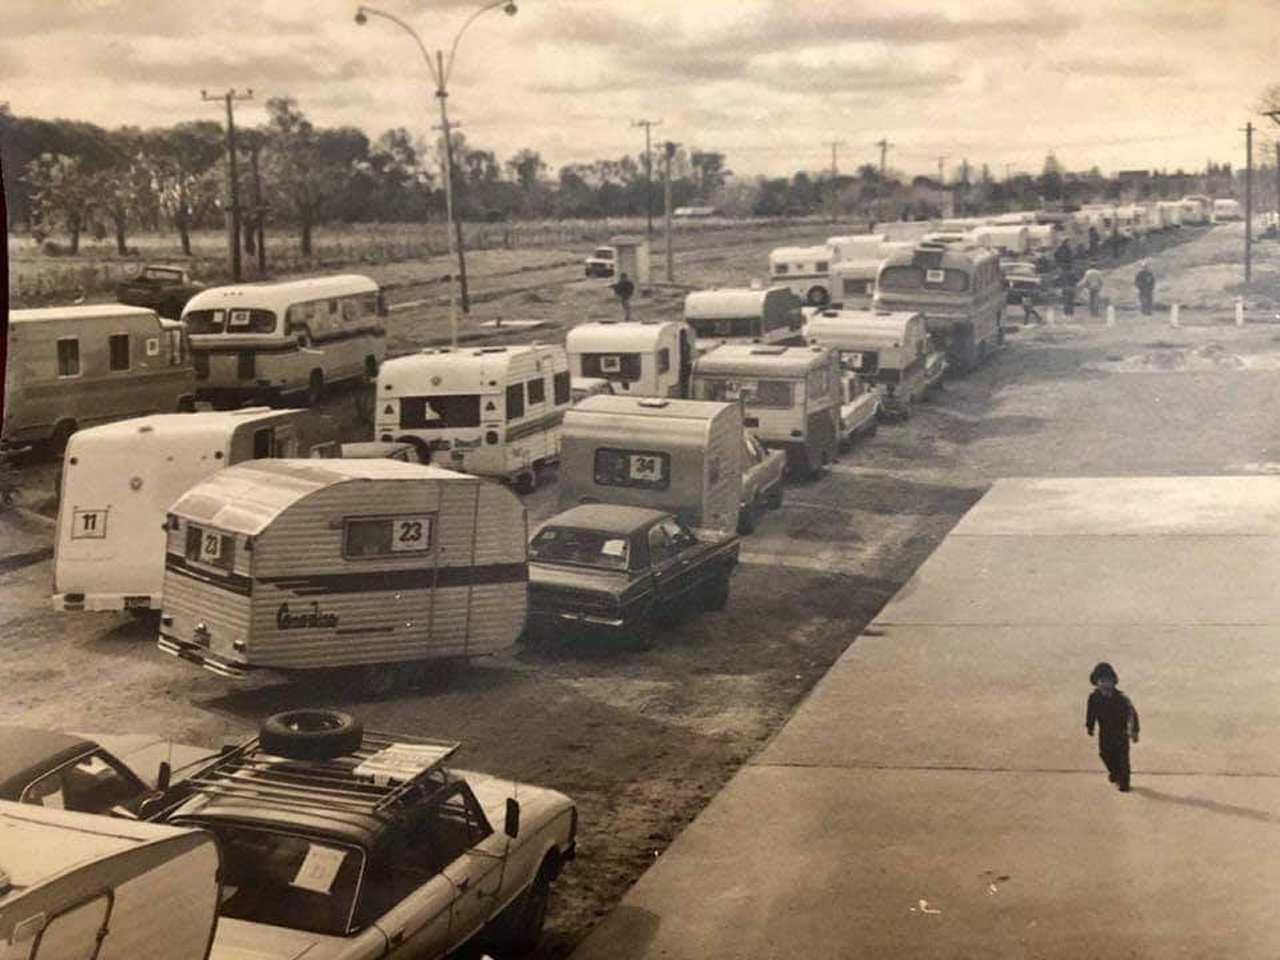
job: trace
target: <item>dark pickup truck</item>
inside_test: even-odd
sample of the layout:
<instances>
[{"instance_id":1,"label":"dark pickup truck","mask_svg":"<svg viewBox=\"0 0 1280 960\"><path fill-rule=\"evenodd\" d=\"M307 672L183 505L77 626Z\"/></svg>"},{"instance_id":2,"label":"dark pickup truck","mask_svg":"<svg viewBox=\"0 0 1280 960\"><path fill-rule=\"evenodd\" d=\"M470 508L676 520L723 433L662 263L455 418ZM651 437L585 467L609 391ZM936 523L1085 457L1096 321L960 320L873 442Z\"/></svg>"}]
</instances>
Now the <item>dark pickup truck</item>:
<instances>
[{"instance_id":1,"label":"dark pickup truck","mask_svg":"<svg viewBox=\"0 0 1280 960\"><path fill-rule=\"evenodd\" d=\"M656 624L699 609L720 610L727 604L732 571L738 563L739 539L731 533L691 531L670 514L653 509L603 504L586 504L558 514L539 530L530 542L529 635L534 639L579 632L610 634L640 649L652 646Z\"/></svg>"},{"instance_id":2,"label":"dark pickup truck","mask_svg":"<svg viewBox=\"0 0 1280 960\"><path fill-rule=\"evenodd\" d=\"M123 304L153 309L162 316L169 319L178 320L188 300L206 286L192 281L187 271L180 267L157 265L146 265L138 275L117 285L116 292L117 301Z\"/></svg>"}]
</instances>

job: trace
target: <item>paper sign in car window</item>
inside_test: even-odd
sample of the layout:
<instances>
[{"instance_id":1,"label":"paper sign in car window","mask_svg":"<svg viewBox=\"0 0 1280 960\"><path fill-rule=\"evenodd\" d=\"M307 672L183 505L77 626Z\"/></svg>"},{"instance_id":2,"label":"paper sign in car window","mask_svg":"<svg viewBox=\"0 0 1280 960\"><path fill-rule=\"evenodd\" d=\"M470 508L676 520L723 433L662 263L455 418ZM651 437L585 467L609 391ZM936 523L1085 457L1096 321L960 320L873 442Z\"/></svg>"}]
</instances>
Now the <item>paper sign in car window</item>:
<instances>
[{"instance_id":1,"label":"paper sign in car window","mask_svg":"<svg viewBox=\"0 0 1280 960\"><path fill-rule=\"evenodd\" d=\"M309 843L307 853L294 878L291 882L292 886L322 894L329 894L334 881L346 855L344 850Z\"/></svg>"},{"instance_id":2,"label":"paper sign in car window","mask_svg":"<svg viewBox=\"0 0 1280 960\"><path fill-rule=\"evenodd\" d=\"M625 556L627 543L626 539L611 539L603 542L600 551L603 556L621 558Z\"/></svg>"},{"instance_id":3,"label":"paper sign in car window","mask_svg":"<svg viewBox=\"0 0 1280 960\"><path fill-rule=\"evenodd\" d=\"M246 309L234 309L230 311L230 317L228 326L232 328L241 328L250 326L250 311Z\"/></svg>"},{"instance_id":4,"label":"paper sign in car window","mask_svg":"<svg viewBox=\"0 0 1280 960\"><path fill-rule=\"evenodd\" d=\"M926 283L943 283L945 279L945 270L941 269L928 269L926 272Z\"/></svg>"}]
</instances>

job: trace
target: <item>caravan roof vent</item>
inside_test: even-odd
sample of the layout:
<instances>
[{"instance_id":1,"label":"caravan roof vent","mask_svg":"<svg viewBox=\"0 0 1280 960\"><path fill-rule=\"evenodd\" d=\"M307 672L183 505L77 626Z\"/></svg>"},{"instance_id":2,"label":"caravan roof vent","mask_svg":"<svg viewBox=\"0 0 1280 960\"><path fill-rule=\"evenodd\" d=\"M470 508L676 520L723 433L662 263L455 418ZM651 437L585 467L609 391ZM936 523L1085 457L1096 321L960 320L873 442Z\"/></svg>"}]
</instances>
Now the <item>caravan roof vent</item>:
<instances>
[{"instance_id":1,"label":"caravan roof vent","mask_svg":"<svg viewBox=\"0 0 1280 960\"><path fill-rule=\"evenodd\" d=\"M750 352L753 355L771 355L775 356L783 354L787 348L784 346L768 345L766 346L753 347Z\"/></svg>"},{"instance_id":2,"label":"caravan roof vent","mask_svg":"<svg viewBox=\"0 0 1280 960\"><path fill-rule=\"evenodd\" d=\"M669 402L667 399L659 398L642 398L637 401L638 405L643 407L660 409L668 406Z\"/></svg>"},{"instance_id":3,"label":"caravan roof vent","mask_svg":"<svg viewBox=\"0 0 1280 960\"><path fill-rule=\"evenodd\" d=\"M476 355L499 353L504 353L509 349L505 346L489 346L476 349Z\"/></svg>"}]
</instances>

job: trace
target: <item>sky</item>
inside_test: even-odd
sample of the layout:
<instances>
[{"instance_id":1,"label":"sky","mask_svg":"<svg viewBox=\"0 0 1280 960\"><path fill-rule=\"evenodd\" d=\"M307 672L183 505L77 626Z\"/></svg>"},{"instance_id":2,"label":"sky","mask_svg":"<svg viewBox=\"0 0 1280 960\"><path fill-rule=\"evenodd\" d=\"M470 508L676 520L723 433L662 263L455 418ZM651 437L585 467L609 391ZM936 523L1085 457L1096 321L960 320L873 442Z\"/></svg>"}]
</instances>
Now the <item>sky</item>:
<instances>
[{"instance_id":1,"label":"sky","mask_svg":"<svg viewBox=\"0 0 1280 960\"><path fill-rule=\"evenodd\" d=\"M539 151L552 174L562 165L643 152L644 132L634 121L654 119L653 138L726 154L726 167L740 175L780 175L831 168L833 141L842 173L880 158L877 141L888 140L888 166L903 173L936 175L941 156L949 179L962 159L993 174L1039 172L1050 150L1067 169L1200 169L1208 158L1244 166L1244 123L1259 124L1258 148L1271 152L1280 127L1253 112L1263 88L1280 80L1280 0L984 0L980 3L913 0L639 0L519 0L519 13L507 17L500 6L477 17L460 38L448 83L450 117L474 144L507 159L526 146ZM88 120L103 126L163 126L196 119L222 120L220 104L202 102L201 91L253 90L253 100L237 104L237 124L261 124L267 98L290 95L317 126L356 125L372 138L395 126L432 139L438 110L426 64L412 36L386 18L355 24L356 3L338 0L4 0L0 5L0 96L19 115ZM379 8L413 25L430 51L448 47L481 0L378 0Z\"/></svg>"}]
</instances>

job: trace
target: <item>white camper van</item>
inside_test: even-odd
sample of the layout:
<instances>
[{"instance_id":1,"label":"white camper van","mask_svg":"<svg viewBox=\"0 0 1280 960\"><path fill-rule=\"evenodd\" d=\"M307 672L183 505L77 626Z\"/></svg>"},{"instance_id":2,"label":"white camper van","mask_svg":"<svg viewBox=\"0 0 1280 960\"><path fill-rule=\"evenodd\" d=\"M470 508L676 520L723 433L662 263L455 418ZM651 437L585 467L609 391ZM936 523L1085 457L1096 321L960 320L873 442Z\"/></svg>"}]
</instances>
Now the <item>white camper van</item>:
<instances>
[{"instance_id":1,"label":"white camper van","mask_svg":"<svg viewBox=\"0 0 1280 960\"><path fill-rule=\"evenodd\" d=\"M0 960L204 960L209 956L216 926L220 894L218 845L213 835L204 831L0 801Z\"/></svg>"},{"instance_id":2,"label":"white camper van","mask_svg":"<svg viewBox=\"0 0 1280 960\"><path fill-rule=\"evenodd\" d=\"M695 334L697 353L703 353L719 345L728 343L780 345L800 345L803 320L801 300L788 287L774 287L766 289L729 288L690 292L685 299L684 318Z\"/></svg>"},{"instance_id":3,"label":"white camper van","mask_svg":"<svg viewBox=\"0 0 1280 960\"><path fill-rule=\"evenodd\" d=\"M1213 221L1230 221L1242 219L1241 205L1237 200L1228 198L1213 199L1212 210Z\"/></svg>"},{"instance_id":4,"label":"white camper van","mask_svg":"<svg viewBox=\"0 0 1280 960\"><path fill-rule=\"evenodd\" d=\"M385 302L377 283L361 275L337 275L277 283L222 286L200 292L187 302L181 317L190 335L198 396L220 404L236 405L249 398L267 399L289 394L303 394L309 406L319 402L327 386L338 381L362 378L372 382L385 355Z\"/></svg>"},{"instance_id":5,"label":"white camper van","mask_svg":"<svg viewBox=\"0 0 1280 960\"><path fill-rule=\"evenodd\" d=\"M543 470L559 460L561 420L571 403L571 376L563 346L535 345L426 350L386 362L377 379L374 436L383 441L413 441L432 462L468 473L511 481L521 490L533 490Z\"/></svg>"},{"instance_id":6,"label":"white camper van","mask_svg":"<svg viewBox=\"0 0 1280 960\"><path fill-rule=\"evenodd\" d=\"M299 456L298 442L302 411L257 407L233 411L166 414L131 419L78 432L70 440L64 454L54 564L52 604L55 610L159 610L164 577L165 519L167 509L194 484L220 469L245 460Z\"/></svg>"},{"instance_id":7,"label":"white camper van","mask_svg":"<svg viewBox=\"0 0 1280 960\"><path fill-rule=\"evenodd\" d=\"M503 486L437 467L384 459L338 460L254 460L219 471L191 489L172 506L168 520L164 598L158 642L160 649L228 677L241 677L257 667L283 671L431 661L487 655L512 646L524 627L527 602L527 521L522 503Z\"/></svg>"},{"instance_id":8,"label":"white camper van","mask_svg":"<svg viewBox=\"0 0 1280 960\"><path fill-rule=\"evenodd\" d=\"M563 471L559 482L561 511L583 503L609 503L672 511L686 526L733 530L738 526L743 471L743 412L737 404L599 395L583 401L565 415L563 438Z\"/></svg>"},{"instance_id":9,"label":"white camper van","mask_svg":"<svg viewBox=\"0 0 1280 960\"><path fill-rule=\"evenodd\" d=\"M864 382L879 389L883 393L882 407L886 413L904 418L909 416L913 404L924 398L926 387L926 363L930 350L924 315L914 312L830 311L812 317L806 327L806 339L811 344L835 350L840 356L842 365Z\"/></svg>"},{"instance_id":10,"label":"white camper van","mask_svg":"<svg viewBox=\"0 0 1280 960\"><path fill-rule=\"evenodd\" d=\"M3 413L0 442L15 446L44 442L59 454L76 429L134 416L189 408L195 396L193 374L182 324L162 319L152 310L113 303L10 311Z\"/></svg>"},{"instance_id":11,"label":"white camper van","mask_svg":"<svg viewBox=\"0 0 1280 960\"><path fill-rule=\"evenodd\" d=\"M840 372L836 353L825 348L725 345L701 356L694 367L694 398L720 402L741 402L744 407L744 424L767 446L786 450L789 467L793 472L812 477L837 456L840 439Z\"/></svg>"},{"instance_id":12,"label":"white camper van","mask_svg":"<svg viewBox=\"0 0 1280 960\"><path fill-rule=\"evenodd\" d=\"M834 251L826 245L805 247L783 247L772 250L769 255L770 283L776 286L787 286L809 306L826 306L833 298L830 275L830 268L835 256Z\"/></svg>"},{"instance_id":13,"label":"white camper van","mask_svg":"<svg viewBox=\"0 0 1280 960\"><path fill-rule=\"evenodd\" d=\"M566 343L572 387L572 378L598 378L608 381L616 394L655 397L686 397L694 358L694 338L691 328L681 321L637 322L600 321L580 324L569 330Z\"/></svg>"}]
</instances>

